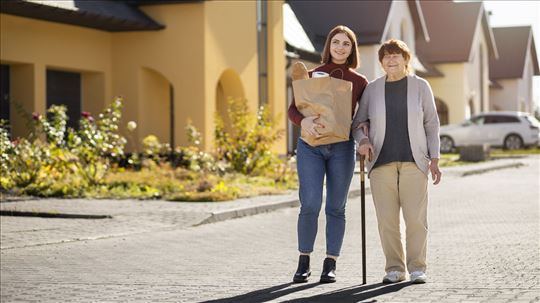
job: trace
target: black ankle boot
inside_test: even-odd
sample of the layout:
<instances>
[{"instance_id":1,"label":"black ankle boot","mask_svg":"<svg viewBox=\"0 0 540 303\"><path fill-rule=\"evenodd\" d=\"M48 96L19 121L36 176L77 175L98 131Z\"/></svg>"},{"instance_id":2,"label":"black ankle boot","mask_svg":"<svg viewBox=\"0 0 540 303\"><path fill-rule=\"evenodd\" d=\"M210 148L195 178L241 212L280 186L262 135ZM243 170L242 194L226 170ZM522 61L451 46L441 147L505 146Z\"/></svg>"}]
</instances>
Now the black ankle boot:
<instances>
[{"instance_id":1,"label":"black ankle boot","mask_svg":"<svg viewBox=\"0 0 540 303\"><path fill-rule=\"evenodd\" d=\"M310 275L311 275L310 264L310 256L308 255L300 255L297 270L294 276L293 281L295 283L300 283L307 282Z\"/></svg>"},{"instance_id":2,"label":"black ankle boot","mask_svg":"<svg viewBox=\"0 0 540 303\"><path fill-rule=\"evenodd\" d=\"M323 265L323 269L320 280L320 283L331 283L336 282L336 277L335 273L336 267L336 260L335 260L331 258L325 258Z\"/></svg>"}]
</instances>

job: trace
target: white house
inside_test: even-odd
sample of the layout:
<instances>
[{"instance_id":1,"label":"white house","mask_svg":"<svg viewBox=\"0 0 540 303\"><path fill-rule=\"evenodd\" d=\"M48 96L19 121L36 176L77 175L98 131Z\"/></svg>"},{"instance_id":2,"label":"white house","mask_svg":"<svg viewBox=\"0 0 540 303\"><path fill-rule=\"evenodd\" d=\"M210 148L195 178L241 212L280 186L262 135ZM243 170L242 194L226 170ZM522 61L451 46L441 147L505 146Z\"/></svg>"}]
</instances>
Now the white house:
<instances>
[{"instance_id":1,"label":"white house","mask_svg":"<svg viewBox=\"0 0 540 303\"><path fill-rule=\"evenodd\" d=\"M428 71L417 73L430 82L435 96L441 124L458 123L474 114L489 110L489 58L498 58L497 48L486 12L481 2L424 1L421 4L431 41L417 40L416 48L419 58Z\"/></svg>"},{"instance_id":2,"label":"white house","mask_svg":"<svg viewBox=\"0 0 540 303\"><path fill-rule=\"evenodd\" d=\"M531 26L521 26L517 27L504 27L492 28L499 52L499 60L490 59L489 63L490 67L490 80L493 81L489 91L490 101L490 108L493 110L502 110L519 111L533 113L535 109L532 92L533 86L533 75L540 75L538 59L534 41L533 32Z\"/></svg>"},{"instance_id":3,"label":"white house","mask_svg":"<svg viewBox=\"0 0 540 303\"><path fill-rule=\"evenodd\" d=\"M361 65L357 71L366 76L368 80L372 80L384 74L378 62L378 49L383 42L392 38L403 40L409 47L414 55L417 41L428 41L429 37L419 0L412 1L289 1L284 6L284 32L287 49L288 67L298 60L304 62L310 69L320 64L320 54L323 50L326 37L330 30L337 25L345 25L352 29L357 35ZM288 148L291 153L295 148L296 139L298 135L298 129L289 123L289 141ZM414 70L425 70L415 55L411 63ZM289 103L292 102L292 90L290 86L291 82L288 78L289 90ZM286 74L290 77L290 69Z\"/></svg>"}]
</instances>

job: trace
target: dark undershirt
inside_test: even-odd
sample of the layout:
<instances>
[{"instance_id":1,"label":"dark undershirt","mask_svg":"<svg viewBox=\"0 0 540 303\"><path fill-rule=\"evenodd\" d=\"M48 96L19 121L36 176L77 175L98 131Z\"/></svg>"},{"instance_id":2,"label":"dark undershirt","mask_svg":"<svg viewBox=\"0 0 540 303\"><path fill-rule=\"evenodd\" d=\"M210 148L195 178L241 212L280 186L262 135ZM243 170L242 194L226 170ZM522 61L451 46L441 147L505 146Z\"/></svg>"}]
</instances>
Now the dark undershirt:
<instances>
[{"instance_id":1,"label":"dark undershirt","mask_svg":"<svg viewBox=\"0 0 540 303\"><path fill-rule=\"evenodd\" d=\"M385 83L386 126L384 142L382 149L376 162L374 168L381 165L393 162L415 162L411 150L408 129L407 104L407 76L402 79L397 81Z\"/></svg>"}]
</instances>

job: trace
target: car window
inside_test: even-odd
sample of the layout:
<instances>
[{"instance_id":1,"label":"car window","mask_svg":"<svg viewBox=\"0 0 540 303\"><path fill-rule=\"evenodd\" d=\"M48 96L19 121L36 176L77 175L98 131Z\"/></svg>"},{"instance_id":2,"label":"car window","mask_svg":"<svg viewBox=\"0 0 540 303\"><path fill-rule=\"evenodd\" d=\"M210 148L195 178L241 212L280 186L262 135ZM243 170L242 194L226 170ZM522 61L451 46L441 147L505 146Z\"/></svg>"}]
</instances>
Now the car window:
<instances>
[{"instance_id":1,"label":"car window","mask_svg":"<svg viewBox=\"0 0 540 303\"><path fill-rule=\"evenodd\" d=\"M485 115L484 124L493 124L498 123L498 116L486 116Z\"/></svg>"},{"instance_id":2,"label":"car window","mask_svg":"<svg viewBox=\"0 0 540 303\"><path fill-rule=\"evenodd\" d=\"M475 125L483 125L484 123L484 121L485 117L483 116L476 116L478 117L474 117L470 119L470 122Z\"/></svg>"},{"instance_id":3,"label":"car window","mask_svg":"<svg viewBox=\"0 0 540 303\"><path fill-rule=\"evenodd\" d=\"M518 117L514 116L504 116L500 115L502 116L498 116L496 120L496 123L520 123L520 121Z\"/></svg>"}]
</instances>

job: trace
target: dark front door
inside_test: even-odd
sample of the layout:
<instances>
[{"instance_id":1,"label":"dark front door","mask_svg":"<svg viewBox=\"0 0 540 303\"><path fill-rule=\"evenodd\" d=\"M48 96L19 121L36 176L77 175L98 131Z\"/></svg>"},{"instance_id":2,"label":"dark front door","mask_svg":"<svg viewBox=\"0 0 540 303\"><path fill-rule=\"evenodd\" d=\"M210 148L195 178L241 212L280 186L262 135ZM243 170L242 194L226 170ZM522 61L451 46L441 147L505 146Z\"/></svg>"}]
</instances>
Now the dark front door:
<instances>
[{"instance_id":1,"label":"dark front door","mask_svg":"<svg viewBox=\"0 0 540 303\"><path fill-rule=\"evenodd\" d=\"M51 70L47 70L47 109L52 105L66 105L68 118L67 127L78 128L78 122L80 118L81 108L81 75L77 73Z\"/></svg>"},{"instance_id":2,"label":"dark front door","mask_svg":"<svg viewBox=\"0 0 540 303\"><path fill-rule=\"evenodd\" d=\"M10 121L9 123L10 115L10 103L9 105L10 97L10 70L9 65L1 65L0 68L0 120L7 120L7 126L9 132L10 130Z\"/></svg>"}]
</instances>

